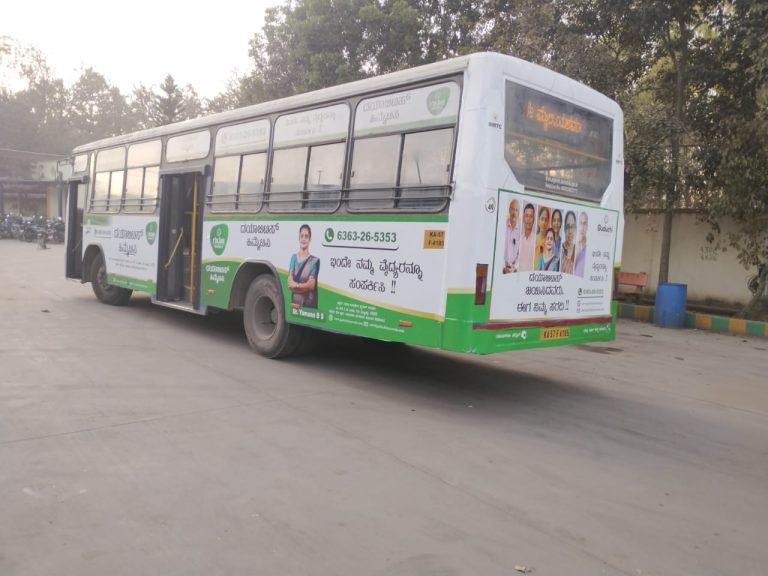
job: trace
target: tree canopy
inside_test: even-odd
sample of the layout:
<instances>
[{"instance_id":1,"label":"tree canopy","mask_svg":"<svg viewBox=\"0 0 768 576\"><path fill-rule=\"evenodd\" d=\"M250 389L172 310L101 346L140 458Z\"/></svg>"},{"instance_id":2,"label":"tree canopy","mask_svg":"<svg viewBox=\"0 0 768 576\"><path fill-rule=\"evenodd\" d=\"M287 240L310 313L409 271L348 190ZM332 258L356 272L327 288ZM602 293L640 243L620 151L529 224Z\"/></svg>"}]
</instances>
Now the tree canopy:
<instances>
[{"instance_id":1,"label":"tree canopy","mask_svg":"<svg viewBox=\"0 0 768 576\"><path fill-rule=\"evenodd\" d=\"M68 86L59 78L54 77L43 53L33 47L25 46L7 36L0 37L0 145L5 152L0 154L0 175L8 177L22 177L30 161L45 157L66 156L75 146L94 140L199 116L206 112L206 102L200 99L192 86L179 87L170 73L158 88L140 85L127 97L104 76L92 68L84 69L75 82Z\"/></svg>"}]
</instances>

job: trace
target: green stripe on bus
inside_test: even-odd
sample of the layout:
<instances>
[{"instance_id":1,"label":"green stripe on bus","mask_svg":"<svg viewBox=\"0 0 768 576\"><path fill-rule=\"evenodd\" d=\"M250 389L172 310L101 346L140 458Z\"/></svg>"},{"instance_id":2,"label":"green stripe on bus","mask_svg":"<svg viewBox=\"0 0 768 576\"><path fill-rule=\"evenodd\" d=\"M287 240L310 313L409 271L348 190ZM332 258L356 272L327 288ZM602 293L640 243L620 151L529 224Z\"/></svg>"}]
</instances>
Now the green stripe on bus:
<instances>
[{"instance_id":1,"label":"green stripe on bus","mask_svg":"<svg viewBox=\"0 0 768 576\"><path fill-rule=\"evenodd\" d=\"M438 320L393 309L380 305L376 305L320 287L318 291L318 301L321 307L317 309L299 308L295 309L289 306L287 311L289 322L342 333L435 348L440 348L443 323ZM284 298L289 302L291 295L283 279Z\"/></svg>"},{"instance_id":2,"label":"green stripe on bus","mask_svg":"<svg viewBox=\"0 0 768 576\"><path fill-rule=\"evenodd\" d=\"M115 274L107 274L107 282L116 286L138 291L145 292L152 294L156 294L156 285L154 281L150 280L139 279L127 276Z\"/></svg>"},{"instance_id":3,"label":"green stripe on bus","mask_svg":"<svg viewBox=\"0 0 768 576\"><path fill-rule=\"evenodd\" d=\"M565 326L561 337L553 339L543 339L543 327L520 327L495 330L473 330L473 324L487 322L489 317L490 290L483 305L474 305L475 294L465 294L449 293L447 303L445 324L443 330L443 348L448 350L484 354L510 350L549 347L570 344L582 344L591 342L608 341L615 339L615 330L618 307L616 302L612 302L612 322ZM551 329L559 329L556 325Z\"/></svg>"},{"instance_id":4,"label":"green stripe on bus","mask_svg":"<svg viewBox=\"0 0 768 576\"><path fill-rule=\"evenodd\" d=\"M294 309L288 303L287 310L289 322L337 332L439 348L442 336L442 317L427 314L378 303L372 299L356 298L351 294L325 286L321 283L318 289L318 308L306 308ZM205 260L202 268L201 291L201 303L224 309L228 308L232 285L240 263L235 260ZM287 270L278 270L285 301L290 304L291 294L287 287Z\"/></svg>"},{"instance_id":5,"label":"green stripe on bus","mask_svg":"<svg viewBox=\"0 0 768 576\"><path fill-rule=\"evenodd\" d=\"M111 224L111 216L107 215L87 214L84 218L84 224L87 225L103 226L107 226Z\"/></svg>"}]
</instances>

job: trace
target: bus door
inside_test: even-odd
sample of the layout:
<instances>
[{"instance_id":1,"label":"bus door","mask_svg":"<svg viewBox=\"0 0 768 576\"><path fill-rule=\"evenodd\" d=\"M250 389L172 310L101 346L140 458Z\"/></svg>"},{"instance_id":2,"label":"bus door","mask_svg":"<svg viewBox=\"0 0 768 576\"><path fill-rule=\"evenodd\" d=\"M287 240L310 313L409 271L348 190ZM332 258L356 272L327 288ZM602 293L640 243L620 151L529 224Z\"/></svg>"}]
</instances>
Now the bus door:
<instances>
[{"instance_id":1,"label":"bus door","mask_svg":"<svg viewBox=\"0 0 768 576\"><path fill-rule=\"evenodd\" d=\"M87 185L78 180L69 182L66 209L66 259L65 272L67 278L82 279L82 257L83 215Z\"/></svg>"},{"instance_id":2,"label":"bus door","mask_svg":"<svg viewBox=\"0 0 768 576\"><path fill-rule=\"evenodd\" d=\"M203 177L200 172L161 175L160 219L159 224L159 248L157 290L157 300L164 302L173 302L195 308L199 302L198 278L200 253L200 226L201 206L200 199Z\"/></svg>"}]
</instances>

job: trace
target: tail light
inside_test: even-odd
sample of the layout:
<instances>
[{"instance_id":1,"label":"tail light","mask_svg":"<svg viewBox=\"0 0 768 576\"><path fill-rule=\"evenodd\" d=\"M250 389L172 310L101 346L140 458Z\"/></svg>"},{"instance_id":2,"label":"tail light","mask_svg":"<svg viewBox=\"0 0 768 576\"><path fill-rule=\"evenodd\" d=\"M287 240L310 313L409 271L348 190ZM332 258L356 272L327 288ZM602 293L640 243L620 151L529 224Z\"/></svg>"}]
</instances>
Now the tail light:
<instances>
[{"instance_id":1,"label":"tail light","mask_svg":"<svg viewBox=\"0 0 768 576\"><path fill-rule=\"evenodd\" d=\"M488 268L488 264L476 264L476 282L475 297L474 301L475 305L484 305L486 300L487 278Z\"/></svg>"}]
</instances>

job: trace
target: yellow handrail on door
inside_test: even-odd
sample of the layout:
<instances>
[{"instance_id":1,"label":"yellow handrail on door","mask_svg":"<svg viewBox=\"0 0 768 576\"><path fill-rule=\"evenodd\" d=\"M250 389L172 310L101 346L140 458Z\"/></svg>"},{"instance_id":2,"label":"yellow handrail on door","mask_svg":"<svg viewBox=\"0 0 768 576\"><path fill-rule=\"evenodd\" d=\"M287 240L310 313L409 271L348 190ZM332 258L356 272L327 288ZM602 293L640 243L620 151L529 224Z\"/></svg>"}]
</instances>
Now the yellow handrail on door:
<instances>
[{"instance_id":1,"label":"yellow handrail on door","mask_svg":"<svg viewBox=\"0 0 768 576\"><path fill-rule=\"evenodd\" d=\"M171 255L169 259L164 266L166 270L169 268L175 256L184 234L184 229L182 228L178 238Z\"/></svg>"},{"instance_id":2,"label":"yellow handrail on door","mask_svg":"<svg viewBox=\"0 0 768 576\"><path fill-rule=\"evenodd\" d=\"M194 174L193 195L193 209L191 219L191 250L190 273L190 302L194 302L195 284L194 280L195 276L196 250L196 220L197 210L198 182L199 174Z\"/></svg>"}]
</instances>

